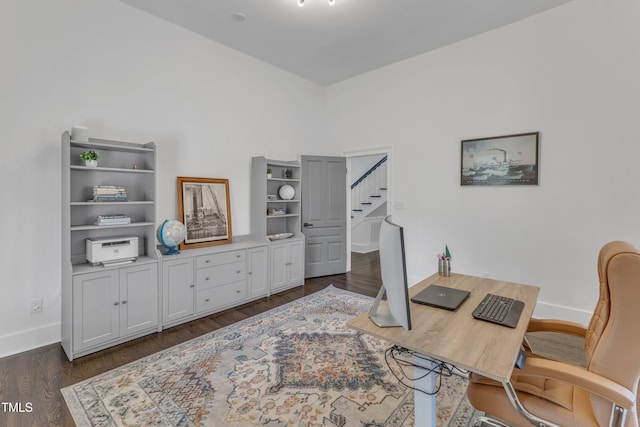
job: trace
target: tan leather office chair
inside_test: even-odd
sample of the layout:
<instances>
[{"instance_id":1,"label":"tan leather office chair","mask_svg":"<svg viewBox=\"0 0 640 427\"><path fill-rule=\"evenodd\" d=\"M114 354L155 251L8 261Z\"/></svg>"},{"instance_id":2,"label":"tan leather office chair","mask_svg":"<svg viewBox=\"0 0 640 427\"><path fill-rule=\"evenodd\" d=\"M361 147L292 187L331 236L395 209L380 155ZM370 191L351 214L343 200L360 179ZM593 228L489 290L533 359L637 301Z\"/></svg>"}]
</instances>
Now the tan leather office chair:
<instances>
[{"instance_id":1,"label":"tan leather office chair","mask_svg":"<svg viewBox=\"0 0 640 427\"><path fill-rule=\"evenodd\" d=\"M615 425L629 427L639 427L636 409L637 389L640 378L640 251L628 243L617 241L606 244L600 251L598 262L598 271L600 283L600 296L592 318L587 328L569 322L549 320L530 320L528 331L554 331L583 336L585 341L586 368L579 367L530 354L523 370L515 369L510 384L504 385L472 373L467 391L468 398L474 407L486 413L488 417L478 419L476 425L503 425L497 419L519 426L535 425L544 426L583 427ZM525 414L516 409L521 404Z\"/></svg>"}]
</instances>

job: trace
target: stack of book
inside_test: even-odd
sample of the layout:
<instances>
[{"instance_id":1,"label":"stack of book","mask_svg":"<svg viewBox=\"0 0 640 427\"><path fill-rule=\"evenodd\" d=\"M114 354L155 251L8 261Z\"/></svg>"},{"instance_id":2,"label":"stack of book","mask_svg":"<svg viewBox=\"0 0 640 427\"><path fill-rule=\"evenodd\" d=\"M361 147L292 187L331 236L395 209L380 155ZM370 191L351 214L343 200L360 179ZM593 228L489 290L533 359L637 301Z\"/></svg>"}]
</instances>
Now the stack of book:
<instances>
[{"instance_id":1,"label":"stack of book","mask_svg":"<svg viewBox=\"0 0 640 427\"><path fill-rule=\"evenodd\" d=\"M93 202L113 202L126 201L128 200L127 193L125 188L121 186L101 185L93 187Z\"/></svg>"},{"instance_id":2,"label":"stack of book","mask_svg":"<svg viewBox=\"0 0 640 427\"><path fill-rule=\"evenodd\" d=\"M123 214L118 214L116 215L98 215L95 225L123 225L131 223L131 218Z\"/></svg>"}]
</instances>

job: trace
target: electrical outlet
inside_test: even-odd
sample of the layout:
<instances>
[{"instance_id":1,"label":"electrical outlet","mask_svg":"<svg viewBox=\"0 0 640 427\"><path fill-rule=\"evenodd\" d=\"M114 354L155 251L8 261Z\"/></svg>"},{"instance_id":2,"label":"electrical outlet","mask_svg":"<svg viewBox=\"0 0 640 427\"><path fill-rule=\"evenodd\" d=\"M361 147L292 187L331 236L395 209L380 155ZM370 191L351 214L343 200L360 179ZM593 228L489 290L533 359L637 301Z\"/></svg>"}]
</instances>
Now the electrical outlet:
<instances>
[{"instance_id":1,"label":"electrical outlet","mask_svg":"<svg viewBox=\"0 0 640 427\"><path fill-rule=\"evenodd\" d=\"M32 314L41 313L43 309L43 300L41 299L35 299L30 301L30 314Z\"/></svg>"}]
</instances>

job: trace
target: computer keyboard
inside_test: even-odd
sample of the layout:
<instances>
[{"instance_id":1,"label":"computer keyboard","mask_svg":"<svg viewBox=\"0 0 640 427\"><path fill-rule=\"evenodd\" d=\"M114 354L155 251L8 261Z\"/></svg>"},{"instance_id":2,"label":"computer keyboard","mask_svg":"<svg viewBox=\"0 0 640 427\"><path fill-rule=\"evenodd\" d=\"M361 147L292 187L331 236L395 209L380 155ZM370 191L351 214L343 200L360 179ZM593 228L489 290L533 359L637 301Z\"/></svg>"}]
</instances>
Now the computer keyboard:
<instances>
[{"instance_id":1,"label":"computer keyboard","mask_svg":"<svg viewBox=\"0 0 640 427\"><path fill-rule=\"evenodd\" d=\"M500 296L492 294L487 294L483 300L476 308L472 314L474 318L498 324L504 326L515 328L518 322L524 306L524 302L507 297Z\"/></svg>"}]
</instances>

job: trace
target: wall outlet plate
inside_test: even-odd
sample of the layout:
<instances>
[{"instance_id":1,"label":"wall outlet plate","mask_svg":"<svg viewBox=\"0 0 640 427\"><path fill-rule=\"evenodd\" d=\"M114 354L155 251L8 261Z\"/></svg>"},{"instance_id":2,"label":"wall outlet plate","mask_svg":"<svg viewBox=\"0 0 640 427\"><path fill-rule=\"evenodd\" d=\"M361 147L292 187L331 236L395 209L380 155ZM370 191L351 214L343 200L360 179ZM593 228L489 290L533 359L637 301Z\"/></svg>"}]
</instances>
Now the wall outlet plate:
<instances>
[{"instance_id":1,"label":"wall outlet plate","mask_svg":"<svg viewBox=\"0 0 640 427\"><path fill-rule=\"evenodd\" d=\"M41 313L43 309L42 304L43 306L43 299L35 299L30 301L30 314L32 314Z\"/></svg>"}]
</instances>

